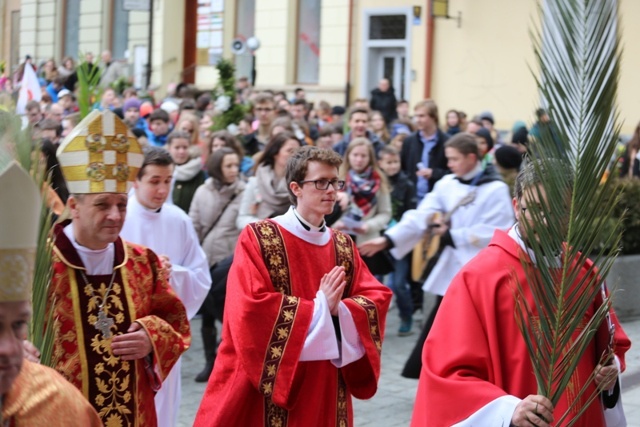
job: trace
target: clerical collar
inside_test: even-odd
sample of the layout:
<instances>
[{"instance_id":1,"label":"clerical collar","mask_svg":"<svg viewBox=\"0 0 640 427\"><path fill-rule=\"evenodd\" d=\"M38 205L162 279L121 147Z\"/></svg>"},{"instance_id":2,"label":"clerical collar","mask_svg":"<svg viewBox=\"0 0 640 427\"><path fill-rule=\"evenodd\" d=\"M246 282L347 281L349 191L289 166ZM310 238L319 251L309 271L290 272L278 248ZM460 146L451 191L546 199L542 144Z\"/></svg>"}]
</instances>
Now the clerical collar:
<instances>
[{"instance_id":1,"label":"clerical collar","mask_svg":"<svg viewBox=\"0 0 640 427\"><path fill-rule=\"evenodd\" d=\"M133 199L140 208L149 213L160 213L162 209L162 205L160 208L156 209L147 208L147 207L143 205L137 197L137 195L135 192L133 195Z\"/></svg>"},{"instance_id":2,"label":"clerical collar","mask_svg":"<svg viewBox=\"0 0 640 427\"><path fill-rule=\"evenodd\" d=\"M294 206L293 208L293 212L294 214L305 230L310 231L318 232L322 233L322 232L326 231L326 222L323 217L323 219L322 224L318 227L313 225L306 220L298 213L296 208Z\"/></svg>"},{"instance_id":3,"label":"clerical collar","mask_svg":"<svg viewBox=\"0 0 640 427\"><path fill-rule=\"evenodd\" d=\"M76 241L72 222L63 229L63 231L77 252L83 264L87 271L87 275L105 275L113 273L115 252L115 247L114 243L109 243L106 248L103 249L93 250L81 245Z\"/></svg>"},{"instance_id":4,"label":"clerical collar","mask_svg":"<svg viewBox=\"0 0 640 427\"><path fill-rule=\"evenodd\" d=\"M537 265L536 258L534 251L525 242L520 233L518 222L509 230L508 235L517 242L522 249L526 252L533 263ZM548 261L544 263L547 267L551 267L560 268L562 264L561 262L561 258L559 255L551 258L546 257L544 258Z\"/></svg>"},{"instance_id":5,"label":"clerical collar","mask_svg":"<svg viewBox=\"0 0 640 427\"><path fill-rule=\"evenodd\" d=\"M457 180L464 184L470 184L474 185L478 183L477 182L478 181L473 179L475 178L479 178L480 175L483 171L482 163L478 162L473 170L469 172L461 177L456 177ZM477 183L473 183L473 181L476 181L476 182Z\"/></svg>"},{"instance_id":6,"label":"clerical collar","mask_svg":"<svg viewBox=\"0 0 640 427\"><path fill-rule=\"evenodd\" d=\"M272 220L297 237L309 243L320 246L326 245L331 239L331 233L329 228L324 223L321 227L323 231L320 231L320 228L313 226L297 215L295 210L292 205L285 214L275 217Z\"/></svg>"}]
</instances>

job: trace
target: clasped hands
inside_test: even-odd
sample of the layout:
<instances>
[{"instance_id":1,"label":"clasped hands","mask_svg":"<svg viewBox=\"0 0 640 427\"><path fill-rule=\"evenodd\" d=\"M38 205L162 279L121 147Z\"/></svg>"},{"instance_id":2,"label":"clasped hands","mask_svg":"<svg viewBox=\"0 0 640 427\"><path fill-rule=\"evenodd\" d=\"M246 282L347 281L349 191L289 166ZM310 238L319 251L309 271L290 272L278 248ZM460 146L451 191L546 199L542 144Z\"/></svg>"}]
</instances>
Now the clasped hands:
<instances>
[{"instance_id":1,"label":"clasped hands","mask_svg":"<svg viewBox=\"0 0 640 427\"><path fill-rule=\"evenodd\" d=\"M322 277L319 290L323 292L327 300L329 310L332 316L338 316L338 308L346 285L345 276L346 278L344 266L334 266L331 271Z\"/></svg>"}]
</instances>

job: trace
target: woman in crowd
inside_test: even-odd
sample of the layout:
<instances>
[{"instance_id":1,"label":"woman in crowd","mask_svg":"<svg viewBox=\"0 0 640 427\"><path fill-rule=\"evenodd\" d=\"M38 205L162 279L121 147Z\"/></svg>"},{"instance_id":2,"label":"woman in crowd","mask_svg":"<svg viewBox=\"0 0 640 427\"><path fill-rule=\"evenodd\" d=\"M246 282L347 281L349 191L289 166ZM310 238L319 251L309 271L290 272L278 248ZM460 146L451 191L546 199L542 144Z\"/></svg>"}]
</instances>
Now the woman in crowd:
<instances>
[{"instance_id":1,"label":"woman in crowd","mask_svg":"<svg viewBox=\"0 0 640 427\"><path fill-rule=\"evenodd\" d=\"M349 204L343 211L342 217L332 227L347 232L355 237L356 244L360 244L379 236L381 231L385 229L391 218L391 205L389 189L385 178L378 168L372 143L366 138L354 138L347 148L345 155L346 160L342 165L340 172L341 179L345 180L346 184L343 190L349 198Z\"/></svg>"},{"instance_id":2,"label":"woman in crowd","mask_svg":"<svg viewBox=\"0 0 640 427\"><path fill-rule=\"evenodd\" d=\"M621 177L640 178L640 123L638 123L632 137L629 141L623 155L623 159L622 166L620 171Z\"/></svg>"},{"instance_id":3,"label":"woman in crowd","mask_svg":"<svg viewBox=\"0 0 640 427\"><path fill-rule=\"evenodd\" d=\"M211 129L214 123L214 114L213 110L206 110L203 114L199 122L199 137L201 141L210 141L212 133Z\"/></svg>"},{"instance_id":4,"label":"woman in crowd","mask_svg":"<svg viewBox=\"0 0 640 427\"><path fill-rule=\"evenodd\" d=\"M209 177L196 191L189 210L189 215L192 220L201 245L206 254L213 275L216 265L233 254L240 230L236 226L236 220L245 184L240 178L239 170L240 156L230 147L220 147L209 158L207 162L207 170ZM216 319L222 321L223 304L218 297L220 284L218 280L213 282L212 288L202 307L202 322L201 331L205 355L205 367L196 377L196 382L206 382L212 370L216 355L217 339Z\"/></svg>"},{"instance_id":5,"label":"woman in crowd","mask_svg":"<svg viewBox=\"0 0 640 427\"><path fill-rule=\"evenodd\" d=\"M254 164L252 158L244 155L244 150L241 144L236 137L234 137L229 131L221 130L223 131L218 131L212 134L210 140L211 142L209 152L212 153L224 147L231 148L239 156L240 162L240 169L241 177L248 177L252 175L252 169Z\"/></svg>"},{"instance_id":6,"label":"woman in crowd","mask_svg":"<svg viewBox=\"0 0 640 427\"><path fill-rule=\"evenodd\" d=\"M372 111L371 116L370 124L371 130L384 144L388 144L390 141L390 135L386 125L384 117L381 112L377 111Z\"/></svg>"},{"instance_id":7,"label":"woman in crowd","mask_svg":"<svg viewBox=\"0 0 640 427\"><path fill-rule=\"evenodd\" d=\"M447 112L446 116L446 120L447 126L446 133L451 136L461 132L461 119L459 114L457 110L452 109Z\"/></svg>"},{"instance_id":8,"label":"woman in crowd","mask_svg":"<svg viewBox=\"0 0 640 427\"><path fill-rule=\"evenodd\" d=\"M167 138L166 146L175 164L173 185L172 190L172 202L187 213L196 190L205 180L205 175L203 171L200 156L193 157L189 151L190 143L190 134L177 130L170 134Z\"/></svg>"},{"instance_id":9,"label":"woman in crowd","mask_svg":"<svg viewBox=\"0 0 640 427\"><path fill-rule=\"evenodd\" d=\"M288 188L285 177L286 163L293 152L300 147L300 142L294 135L288 132L282 132L271 138L261 155L254 170L255 176L250 178L244 193L236 225L241 229L251 222L284 214L291 204L289 198Z\"/></svg>"},{"instance_id":10,"label":"woman in crowd","mask_svg":"<svg viewBox=\"0 0 640 427\"><path fill-rule=\"evenodd\" d=\"M67 78L75 72L75 63L72 57L68 56L64 58L63 59L57 70L59 75L65 78Z\"/></svg>"}]
</instances>

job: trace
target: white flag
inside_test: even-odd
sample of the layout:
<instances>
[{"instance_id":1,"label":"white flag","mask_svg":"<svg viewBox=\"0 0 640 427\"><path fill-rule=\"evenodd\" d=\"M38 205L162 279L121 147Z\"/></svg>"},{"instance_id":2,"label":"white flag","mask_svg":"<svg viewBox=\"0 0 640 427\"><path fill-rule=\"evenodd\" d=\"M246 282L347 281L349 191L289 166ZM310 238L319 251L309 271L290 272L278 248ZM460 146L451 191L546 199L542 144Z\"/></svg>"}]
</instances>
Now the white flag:
<instances>
[{"instance_id":1,"label":"white flag","mask_svg":"<svg viewBox=\"0 0 640 427\"><path fill-rule=\"evenodd\" d=\"M17 114L22 115L26 113L25 108L27 103L32 100L40 101L42 97L42 93L37 76L31 64L25 63L23 76L19 92L16 109Z\"/></svg>"}]
</instances>

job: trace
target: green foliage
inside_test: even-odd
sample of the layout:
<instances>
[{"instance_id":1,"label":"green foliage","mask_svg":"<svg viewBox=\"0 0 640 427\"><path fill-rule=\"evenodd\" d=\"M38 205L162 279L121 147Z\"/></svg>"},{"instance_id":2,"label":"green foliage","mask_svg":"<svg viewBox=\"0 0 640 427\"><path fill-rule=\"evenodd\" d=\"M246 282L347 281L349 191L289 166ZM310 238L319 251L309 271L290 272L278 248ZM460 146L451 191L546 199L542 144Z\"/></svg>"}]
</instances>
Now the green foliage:
<instances>
[{"instance_id":1,"label":"green foliage","mask_svg":"<svg viewBox=\"0 0 640 427\"><path fill-rule=\"evenodd\" d=\"M214 120L213 131L224 130L231 124L238 124L246 114L246 110L244 106L235 102L236 93L235 92L235 66L230 60L222 59L218 62L217 67L219 74L219 80L218 84L212 93L212 98L218 102L220 97L227 97L229 107L219 115L216 116Z\"/></svg>"},{"instance_id":2,"label":"green foliage","mask_svg":"<svg viewBox=\"0 0 640 427\"><path fill-rule=\"evenodd\" d=\"M621 253L625 255L640 254L640 180L626 178L617 180L616 184L621 194L619 202L615 210L615 215L619 218L623 218L622 250Z\"/></svg>"},{"instance_id":3,"label":"green foliage","mask_svg":"<svg viewBox=\"0 0 640 427\"><path fill-rule=\"evenodd\" d=\"M531 148L533 160L530 165L539 179L533 180L524 197L530 221L521 221L522 229L537 261L534 267L523 259L530 294L518 283L516 321L523 335L533 366L539 393L549 398L554 405L559 401L584 353L588 350L611 305L611 297L606 298L585 326L580 324L602 290L601 286L619 250L621 235L621 221L616 215L617 203L620 197L613 175L607 176L607 170L616 150L619 131L618 114L615 108L620 58L617 2L613 0L546 0L540 9L542 28L533 32L534 51L540 74L535 78L541 94L548 106L549 115L557 132L544 132ZM570 419L572 407L555 423L572 425L598 394L585 395L585 389L580 388L570 405L585 401L585 405L577 408L578 415ZM607 364L613 356L610 349L597 362ZM589 267L588 256L594 260L593 266ZM595 374L583 381L593 381ZM609 230L603 240L604 228Z\"/></svg>"},{"instance_id":4,"label":"green foliage","mask_svg":"<svg viewBox=\"0 0 640 427\"><path fill-rule=\"evenodd\" d=\"M48 289L51 279L52 272L51 255L51 226L52 222L51 213L46 204L46 190L43 190L43 202L40 219L33 280L32 308L33 312L30 324L29 339L41 352L41 363L50 367L53 344L52 314L48 307ZM13 160L17 161L33 178L38 188L47 189L50 179L48 172L44 170L44 164L40 159L40 145L33 143L29 129L21 130L21 120L18 116L0 111L0 170L7 166Z\"/></svg>"},{"instance_id":5,"label":"green foliage","mask_svg":"<svg viewBox=\"0 0 640 427\"><path fill-rule=\"evenodd\" d=\"M78 78L78 85L77 100L81 119L87 116L92 109L94 103L101 98L101 90L99 85L100 81L100 71L98 67L83 60L82 60L77 68ZM86 56L80 53L79 58L83 58Z\"/></svg>"},{"instance_id":6,"label":"green foliage","mask_svg":"<svg viewBox=\"0 0 640 427\"><path fill-rule=\"evenodd\" d=\"M125 89L126 89L133 86L133 84L128 78L124 77L120 77L109 86L117 92L115 93L122 95Z\"/></svg>"}]
</instances>

